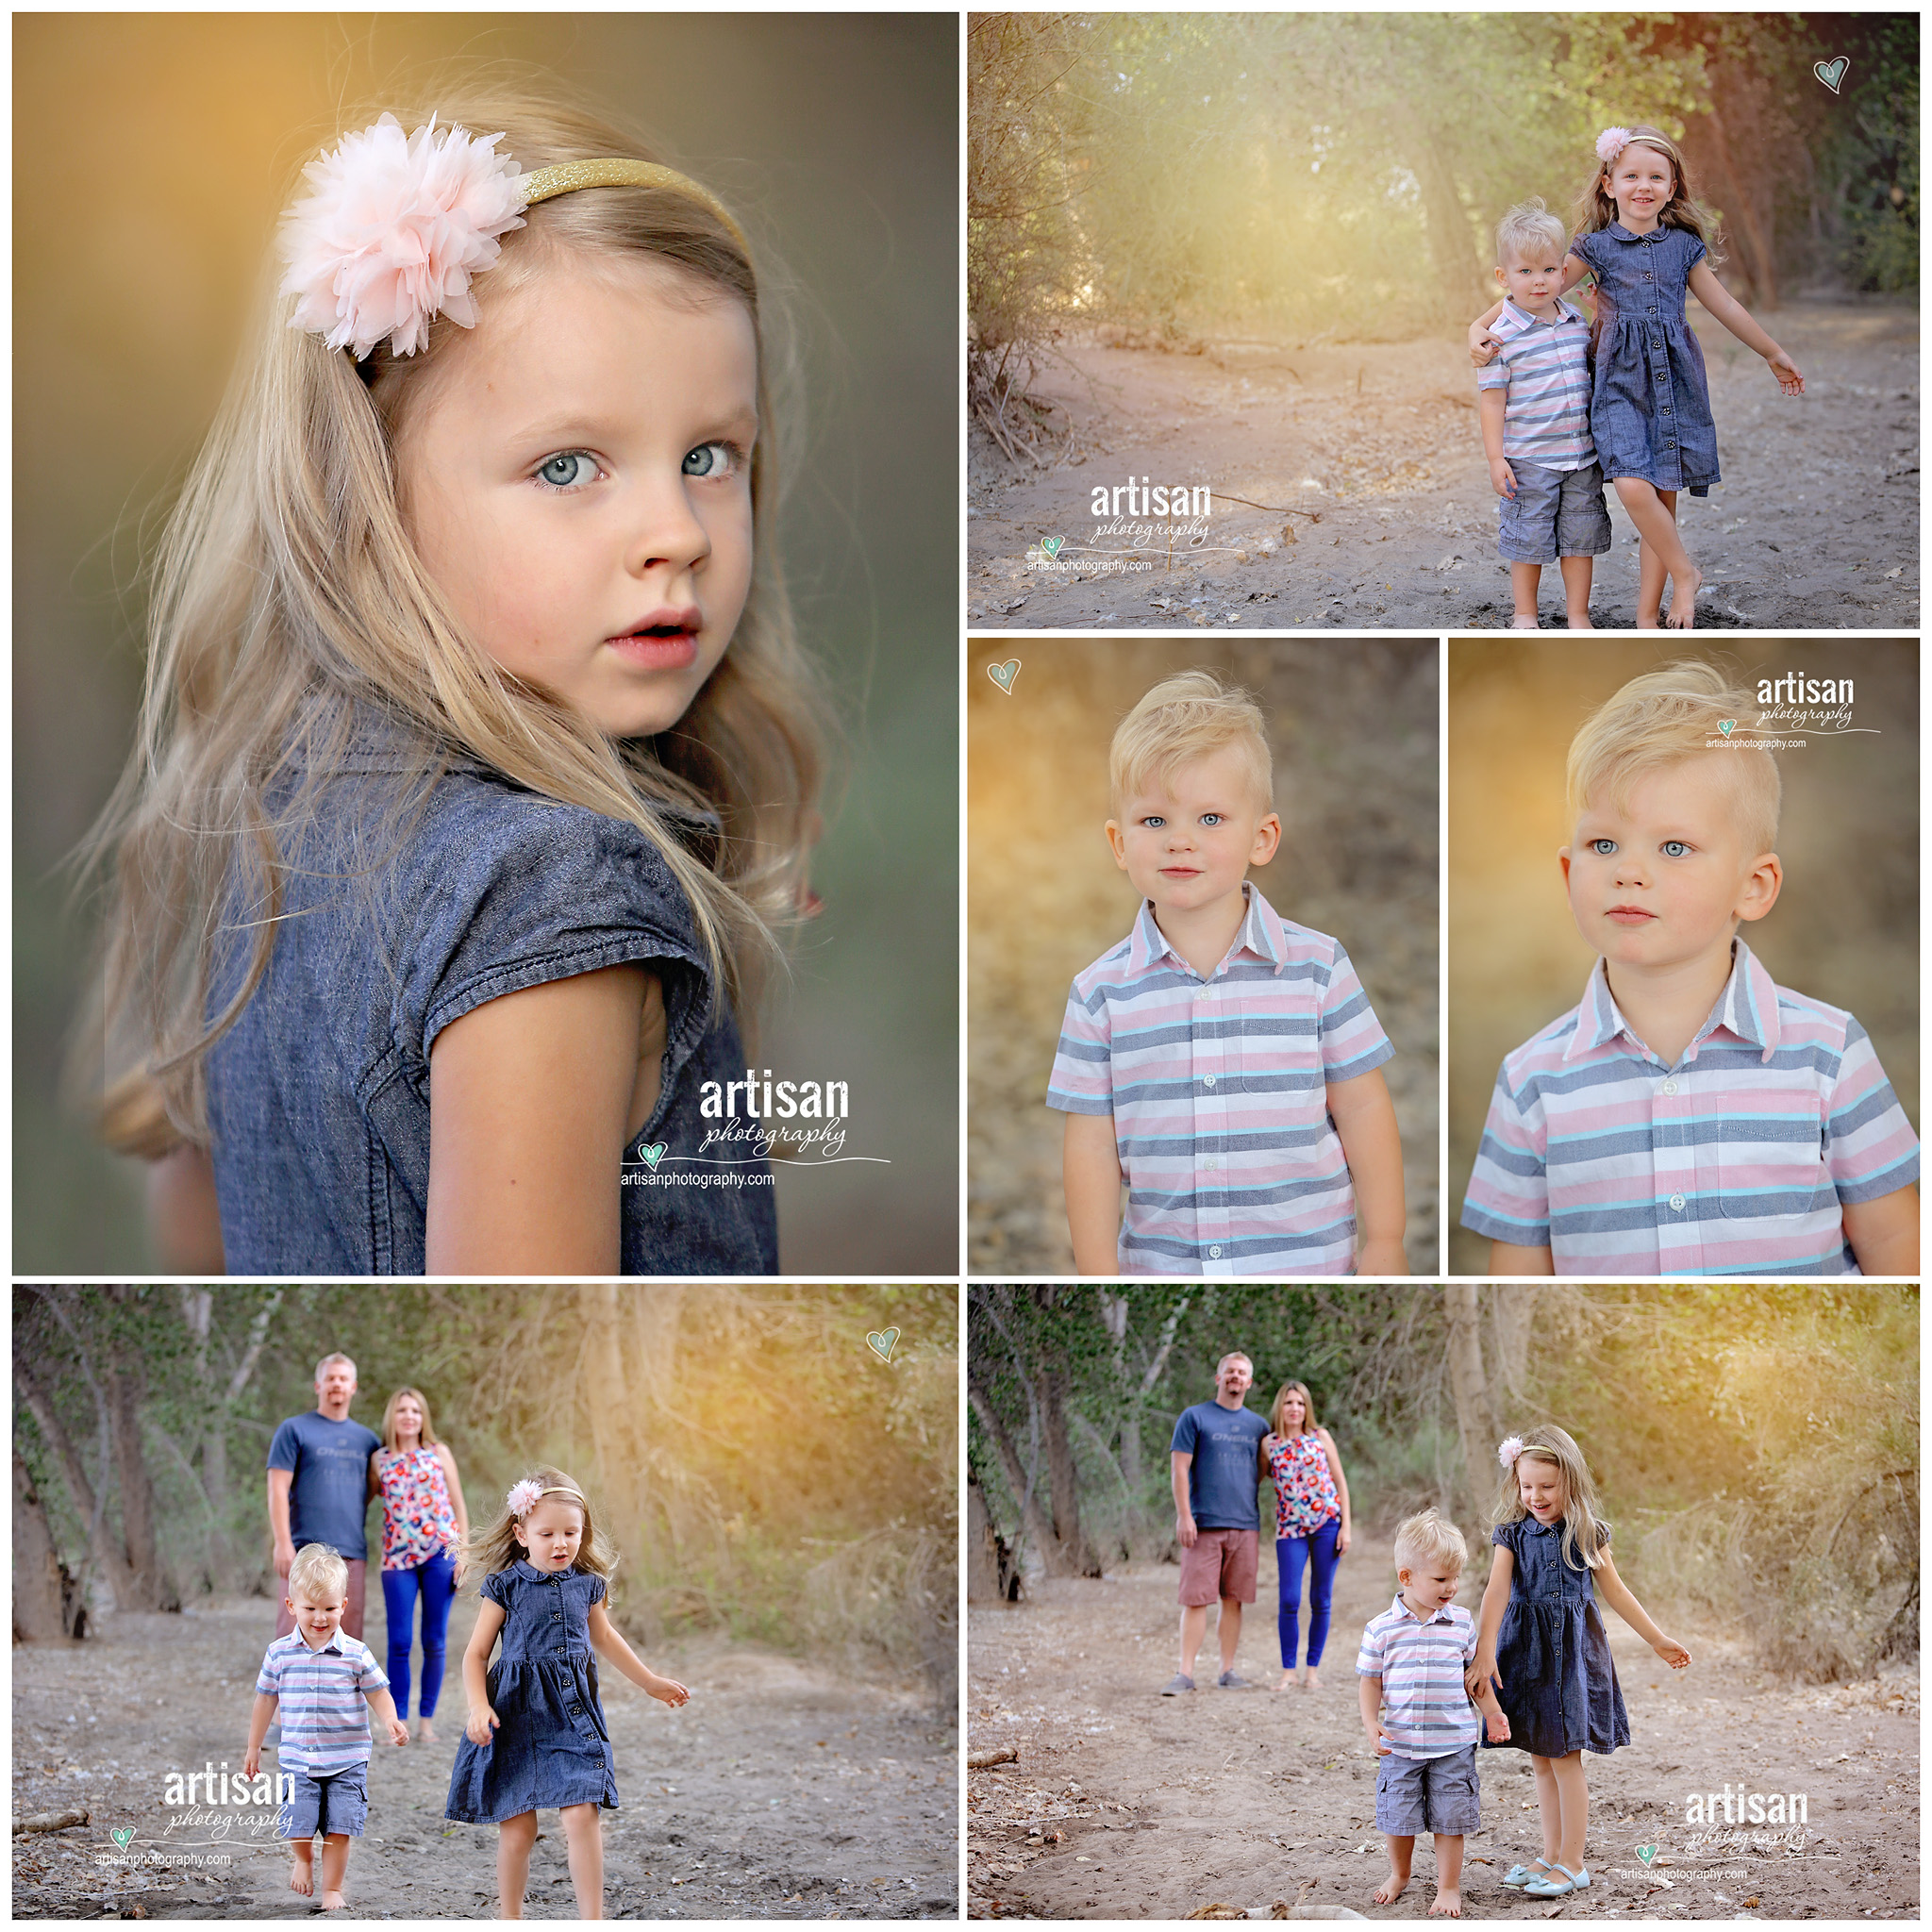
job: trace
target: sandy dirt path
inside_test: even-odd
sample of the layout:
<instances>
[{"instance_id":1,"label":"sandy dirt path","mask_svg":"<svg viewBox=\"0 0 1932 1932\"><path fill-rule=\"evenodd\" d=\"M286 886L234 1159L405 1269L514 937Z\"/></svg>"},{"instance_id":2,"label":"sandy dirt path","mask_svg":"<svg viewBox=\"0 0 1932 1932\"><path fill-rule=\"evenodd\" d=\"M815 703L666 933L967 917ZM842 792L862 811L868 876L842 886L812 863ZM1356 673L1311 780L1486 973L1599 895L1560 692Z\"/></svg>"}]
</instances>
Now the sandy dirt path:
<instances>
[{"instance_id":1,"label":"sandy dirt path","mask_svg":"<svg viewBox=\"0 0 1932 1932\"><path fill-rule=\"evenodd\" d=\"M1360 346L1208 342L1196 354L1081 344L1035 387L1072 414L1075 441L1058 468L1019 473L975 430L969 490L968 622L990 629L1173 627L1177 621L1219 627L1470 629L1507 627L1512 614L1507 572L1495 554L1495 499L1482 454L1467 353L1444 340ZM1724 480L1706 499L1679 498L1688 550L1706 576L1697 621L1707 628L1911 628L1919 623L1919 321L1915 307L1878 301L1856 306L1797 301L1772 318L1772 328L1807 375L1806 397L1784 399L1759 359L1691 306L1707 363ZM1097 534L1091 491L1141 477L1212 487L1219 496L1201 555L1151 544L1152 570L1100 575L1081 546L1126 547L1133 536ZM1614 549L1597 562L1593 608L1598 628L1635 626L1636 533L1610 491ZM1543 627L1562 625L1561 591L1554 567L1543 573ZM1028 546L1058 536L1070 548L1051 568L1027 560ZM1320 514L1320 524L1243 508L1228 496Z\"/></svg>"},{"instance_id":2,"label":"sandy dirt path","mask_svg":"<svg viewBox=\"0 0 1932 1932\"><path fill-rule=\"evenodd\" d=\"M610 1918L956 1918L958 1774L954 1734L934 1724L926 1698L855 1682L749 1647L695 1642L651 1657L692 1689L692 1703L675 1714L608 1672L602 1691L616 1757L621 1809L605 1813L606 1911ZM15 1838L13 1916L273 1919L308 1917L313 1907L287 1889L288 1859L272 1838L247 1831L269 1819L243 1809L222 1838L205 1810L192 1823L163 1805L166 1773L241 1764L259 1658L274 1627L267 1602L255 1598L179 1616L118 1616L101 1640L72 1647L16 1647L13 1654L14 1817L85 1806L92 1812L86 1828ZM441 1814L465 1702L455 1667L476 1610L475 1596L459 1600L452 1620L441 1742L396 1749L378 1740L371 1768L369 1829L352 1853L346 1890L353 1918L494 1918L494 1828L448 1823ZM576 1917L558 1814L542 1812L525 1910L534 1919ZM381 1659L387 1642L375 1607L364 1635ZM123 1852L110 1836L117 1829L135 1833Z\"/></svg>"},{"instance_id":3,"label":"sandy dirt path","mask_svg":"<svg viewBox=\"0 0 1932 1932\"><path fill-rule=\"evenodd\" d=\"M1384 1919L1423 1919L1434 1895L1433 1849L1419 1841L1409 1889L1388 1907L1371 1903L1387 1863L1374 1823L1374 1765L1360 1724L1353 1665L1362 1624L1393 1598L1385 1535L1360 1541L1337 1573L1333 1627L1318 1691L1158 1693L1174 1671L1176 1569L1146 1565L1096 1581L1046 1582L1022 1606L973 1606L970 1628L969 1752L1018 1745L1019 1766L969 1773L969 1917L1175 1918L1214 1902L1269 1918L1275 1901ZM1464 1908L1473 1918L1879 1919L1919 1916L1919 1698L1917 1671L1843 1687L1799 1687L1773 1682L1719 1638L1660 1619L1694 1654L1689 1674L1675 1680L1619 1618L1606 1618L1629 1713L1632 1746L1590 1759L1589 1904L1553 1907L1499 1888L1508 1864L1541 1852L1528 1757L1517 1751L1479 1752L1484 1831L1468 1839ZM1803 1850L1693 1843L1686 1793L1754 1790L1805 1793L1809 1824ZM1236 1669L1263 1687L1279 1678L1272 1544L1265 1541L1258 1602L1246 1615ZM1196 1681L1210 1684L1216 1657L1211 1628ZM1474 1609L1481 1592L1467 1582L1460 1599Z\"/></svg>"}]
</instances>

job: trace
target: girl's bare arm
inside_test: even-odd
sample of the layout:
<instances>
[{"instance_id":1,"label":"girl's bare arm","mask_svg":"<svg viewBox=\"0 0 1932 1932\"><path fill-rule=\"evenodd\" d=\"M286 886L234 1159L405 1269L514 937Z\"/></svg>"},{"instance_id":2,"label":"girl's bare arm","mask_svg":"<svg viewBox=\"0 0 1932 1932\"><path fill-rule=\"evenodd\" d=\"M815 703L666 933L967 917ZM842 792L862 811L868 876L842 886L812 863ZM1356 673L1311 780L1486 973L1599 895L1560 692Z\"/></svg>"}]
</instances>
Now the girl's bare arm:
<instances>
[{"instance_id":1,"label":"girl's bare arm","mask_svg":"<svg viewBox=\"0 0 1932 1932\"><path fill-rule=\"evenodd\" d=\"M650 1694L676 1707L689 1700L689 1690L680 1683L654 1672L639 1658L607 1615L604 1604L591 1605L589 1613L589 1633L593 1647L625 1675Z\"/></svg>"},{"instance_id":2,"label":"girl's bare arm","mask_svg":"<svg viewBox=\"0 0 1932 1932\"><path fill-rule=\"evenodd\" d=\"M1465 1689L1474 1699L1480 1687L1487 1686L1495 1674L1495 1645L1509 1594L1514 1566L1513 1553L1504 1546L1495 1545L1490 1575L1480 1607L1477 1655L1465 1672Z\"/></svg>"},{"instance_id":3,"label":"girl's bare arm","mask_svg":"<svg viewBox=\"0 0 1932 1932\"><path fill-rule=\"evenodd\" d=\"M1690 272L1687 286L1707 311L1737 338L1767 360L1786 394L1803 394L1803 375L1786 353L1723 286L1707 260L1700 260Z\"/></svg>"},{"instance_id":4,"label":"girl's bare arm","mask_svg":"<svg viewBox=\"0 0 1932 1932\"><path fill-rule=\"evenodd\" d=\"M1598 1597L1629 1624L1674 1670L1682 1670L1691 1661L1689 1651L1660 1631L1618 1574L1606 1551L1592 1575Z\"/></svg>"},{"instance_id":5,"label":"girl's bare arm","mask_svg":"<svg viewBox=\"0 0 1932 1932\"><path fill-rule=\"evenodd\" d=\"M430 1274L616 1274L619 1262L622 1161L638 1078L647 987L652 977L641 966L623 964L533 987L489 1001L444 1027L431 1048L431 1150L426 1217L426 1269Z\"/></svg>"},{"instance_id":6,"label":"girl's bare arm","mask_svg":"<svg viewBox=\"0 0 1932 1932\"><path fill-rule=\"evenodd\" d=\"M145 1182L148 1227L163 1273L197 1277L219 1276L225 1273L224 1243L210 1156L205 1148L183 1144L149 1164Z\"/></svg>"},{"instance_id":7,"label":"girl's bare arm","mask_svg":"<svg viewBox=\"0 0 1932 1932\"><path fill-rule=\"evenodd\" d=\"M473 1714L489 1710L487 1678L488 1661L496 1638L506 1620L506 1613L501 1606L486 1601L479 1607L477 1620L463 1656L462 1675L466 1696Z\"/></svg>"}]
</instances>

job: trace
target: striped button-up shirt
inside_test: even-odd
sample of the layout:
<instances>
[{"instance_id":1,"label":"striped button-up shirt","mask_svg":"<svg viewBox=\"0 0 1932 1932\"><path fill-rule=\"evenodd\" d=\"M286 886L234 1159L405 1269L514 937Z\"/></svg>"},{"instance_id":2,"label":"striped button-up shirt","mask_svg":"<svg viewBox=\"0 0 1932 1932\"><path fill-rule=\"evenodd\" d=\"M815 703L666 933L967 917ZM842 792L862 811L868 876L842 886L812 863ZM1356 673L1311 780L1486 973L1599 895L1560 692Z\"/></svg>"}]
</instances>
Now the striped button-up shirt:
<instances>
[{"instance_id":1,"label":"striped button-up shirt","mask_svg":"<svg viewBox=\"0 0 1932 1932\"><path fill-rule=\"evenodd\" d=\"M1506 298L1501 315L1489 331L1504 344L1492 361L1476 374L1478 390L1506 390L1503 456L1562 471L1582 468L1596 459L1590 428L1591 380L1588 358L1590 325L1577 308L1559 299L1555 323L1540 321Z\"/></svg>"},{"instance_id":2,"label":"striped button-up shirt","mask_svg":"<svg viewBox=\"0 0 1932 1932\"><path fill-rule=\"evenodd\" d=\"M387 1688L390 1681L366 1646L339 1629L326 1646L311 1651L298 1630L273 1641L267 1649L255 1690L279 1698L279 1767L320 1778L368 1761L372 1747L364 1693Z\"/></svg>"},{"instance_id":3,"label":"striped button-up shirt","mask_svg":"<svg viewBox=\"0 0 1932 1932\"><path fill-rule=\"evenodd\" d=\"M1278 917L1250 881L1246 916L1231 948L1209 978L1203 980L1163 936L1147 903L1128 938L1074 978L1066 1011L1046 1104L1063 1111L1113 1116L1119 1158L1129 1190L1117 1253L1124 1275L1346 1275L1354 1267L1354 1198L1343 1151L1327 1113L1326 1086L1364 1075L1394 1053L1340 942Z\"/></svg>"},{"instance_id":4,"label":"striped button-up shirt","mask_svg":"<svg viewBox=\"0 0 1932 1932\"><path fill-rule=\"evenodd\" d=\"M1491 1239L1525 1247L1550 1246L1557 1274L1848 1274L1861 1272L1843 1237L1841 1204L1875 1200L1917 1180L1919 1145L1864 1031L1849 1013L1778 987L1740 940L1720 1000L1674 1067L1666 1065L1637 1038L1615 1005L1599 958L1579 1005L1504 1058L1464 1207L1461 1224Z\"/></svg>"},{"instance_id":5,"label":"striped button-up shirt","mask_svg":"<svg viewBox=\"0 0 1932 1932\"><path fill-rule=\"evenodd\" d=\"M1476 1655L1477 1632L1470 1611L1451 1603L1424 1621L1410 1611L1398 1592L1391 1607L1371 1620L1365 1627L1356 1665L1357 1675L1381 1677L1381 1725L1392 1755L1420 1759L1448 1755L1476 1741L1480 1734L1479 1716L1464 1687L1464 1668Z\"/></svg>"}]
</instances>

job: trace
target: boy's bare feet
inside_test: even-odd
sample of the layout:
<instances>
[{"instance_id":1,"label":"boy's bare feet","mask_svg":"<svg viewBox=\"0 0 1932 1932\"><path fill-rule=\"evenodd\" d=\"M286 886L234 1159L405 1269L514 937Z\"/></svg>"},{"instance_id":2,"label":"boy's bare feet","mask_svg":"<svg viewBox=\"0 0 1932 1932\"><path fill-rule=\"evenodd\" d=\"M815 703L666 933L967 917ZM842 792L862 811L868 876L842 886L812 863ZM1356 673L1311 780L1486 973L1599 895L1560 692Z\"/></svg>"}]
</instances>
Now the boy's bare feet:
<instances>
[{"instance_id":1,"label":"boy's bare feet","mask_svg":"<svg viewBox=\"0 0 1932 1932\"><path fill-rule=\"evenodd\" d=\"M290 1886L291 1890L304 1896L312 1896L314 1891L312 1853L307 1846L293 1852Z\"/></svg>"},{"instance_id":2,"label":"boy's bare feet","mask_svg":"<svg viewBox=\"0 0 1932 1932\"><path fill-rule=\"evenodd\" d=\"M1702 574L1692 565L1686 580L1674 579L1674 591L1669 612L1664 621L1664 628L1694 628L1694 605L1696 593L1703 580Z\"/></svg>"},{"instance_id":3,"label":"boy's bare feet","mask_svg":"<svg viewBox=\"0 0 1932 1932\"><path fill-rule=\"evenodd\" d=\"M343 1894L339 1891L325 1891L323 1896L322 1909L326 1911L346 1910L346 1902Z\"/></svg>"},{"instance_id":4,"label":"boy's bare feet","mask_svg":"<svg viewBox=\"0 0 1932 1932\"><path fill-rule=\"evenodd\" d=\"M1591 620L1589 613L1586 611L1580 614L1571 613L1568 618L1568 628L1574 630L1593 630L1595 627Z\"/></svg>"},{"instance_id":5,"label":"boy's bare feet","mask_svg":"<svg viewBox=\"0 0 1932 1932\"><path fill-rule=\"evenodd\" d=\"M1534 613L1516 612L1513 617L1511 627L1516 630L1537 630L1540 626L1539 617Z\"/></svg>"},{"instance_id":6,"label":"boy's bare feet","mask_svg":"<svg viewBox=\"0 0 1932 1932\"><path fill-rule=\"evenodd\" d=\"M1441 1886L1435 1899L1428 1909L1428 1916L1444 1916L1459 1918L1462 1914L1462 1900L1458 1890Z\"/></svg>"},{"instance_id":7,"label":"boy's bare feet","mask_svg":"<svg viewBox=\"0 0 1932 1932\"><path fill-rule=\"evenodd\" d=\"M1392 1903L1406 1888L1409 1880L1409 1874L1391 1869L1391 1873L1372 1895L1373 1902L1384 1905Z\"/></svg>"}]
</instances>

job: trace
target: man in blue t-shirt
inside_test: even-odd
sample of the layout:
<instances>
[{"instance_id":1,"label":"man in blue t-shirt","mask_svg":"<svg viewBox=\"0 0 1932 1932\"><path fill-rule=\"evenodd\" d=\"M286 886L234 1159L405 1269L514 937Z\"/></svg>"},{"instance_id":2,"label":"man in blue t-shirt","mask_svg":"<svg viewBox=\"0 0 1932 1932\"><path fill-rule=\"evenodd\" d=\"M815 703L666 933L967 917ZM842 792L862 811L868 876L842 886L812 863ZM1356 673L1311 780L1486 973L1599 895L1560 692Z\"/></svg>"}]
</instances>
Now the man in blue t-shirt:
<instances>
[{"instance_id":1,"label":"man in blue t-shirt","mask_svg":"<svg viewBox=\"0 0 1932 1932\"><path fill-rule=\"evenodd\" d=\"M1220 1688L1237 1690L1255 1688L1233 1673L1243 1605L1256 1600L1259 1522L1257 1490L1264 1472L1259 1444L1269 1432L1267 1420L1242 1407L1255 1374L1249 1357L1238 1353L1225 1356L1217 1366L1215 1400L1188 1407L1177 1421L1171 1445L1172 1480L1176 1510L1176 1533L1183 1551L1179 1590L1180 1613L1180 1672L1161 1694L1172 1695L1194 1690L1194 1662L1207 1630L1208 1607L1219 1599Z\"/></svg>"},{"instance_id":2,"label":"man in blue t-shirt","mask_svg":"<svg viewBox=\"0 0 1932 1932\"><path fill-rule=\"evenodd\" d=\"M267 1456L267 1494L277 1574L286 1579L297 1550L308 1543L324 1543L343 1557L348 1567L347 1604L341 1627L358 1641L362 1634L366 1576L367 1543L364 1526L371 1491L371 1459L382 1440L364 1425L347 1419L357 1384L356 1364L344 1354L332 1354L316 1367L316 1409L283 1421L275 1431ZM285 1591L275 1636L288 1636L295 1627Z\"/></svg>"}]
</instances>

